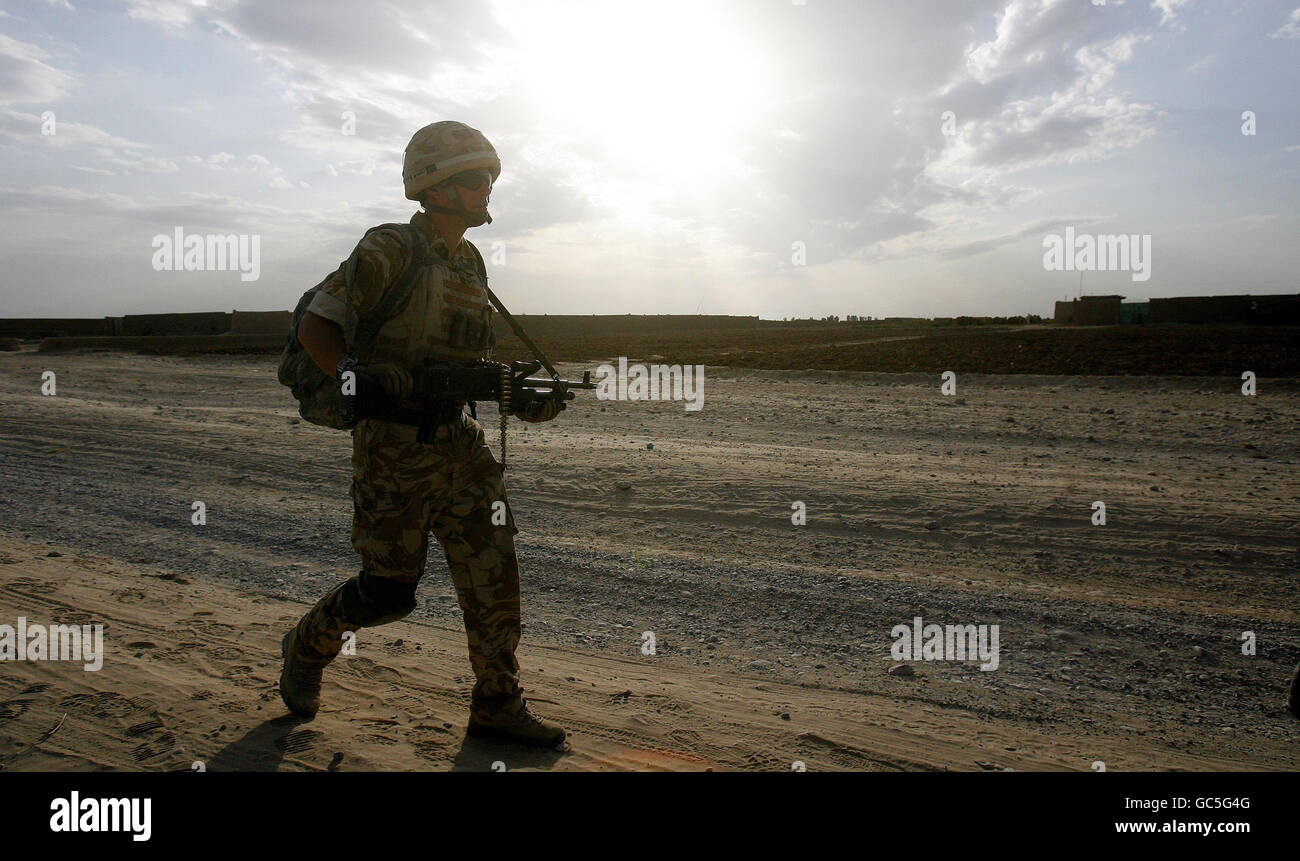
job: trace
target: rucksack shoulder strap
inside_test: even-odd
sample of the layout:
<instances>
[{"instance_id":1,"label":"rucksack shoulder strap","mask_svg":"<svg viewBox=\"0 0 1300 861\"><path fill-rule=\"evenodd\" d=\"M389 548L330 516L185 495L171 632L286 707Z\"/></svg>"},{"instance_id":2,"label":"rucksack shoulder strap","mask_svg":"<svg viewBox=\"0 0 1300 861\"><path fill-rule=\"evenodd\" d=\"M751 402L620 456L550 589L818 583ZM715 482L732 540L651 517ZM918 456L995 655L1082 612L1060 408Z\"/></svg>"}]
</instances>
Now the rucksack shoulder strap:
<instances>
[{"instance_id":1,"label":"rucksack shoulder strap","mask_svg":"<svg viewBox=\"0 0 1300 861\"><path fill-rule=\"evenodd\" d=\"M352 320L351 333L345 324L345 339L351 355L363 362L367 360L375 338L382 327L408 300L427 260L428 244L421 230L411 223L388 223L368 229L366 236L378 230L388 229L397 232L403 239L405 262L397 279L388 284L377 305L358 320L353 309L352 296L359 259L360 242L345 265L344 275L347 292L345 307L345 321Z\"/></svg>"},{"instance_id":2,"label":"rucksack shoulder strap","mask_svg":"<svg viewBox=\"0 0 1300 861\"><path fill-rule=\"evenodd\" d=\"M475 245L466 238L464 241L469 247L473 254L477 271L486 286L487 280L487 274L484 260L481 254Z\"/></svg>"}]
</instances>

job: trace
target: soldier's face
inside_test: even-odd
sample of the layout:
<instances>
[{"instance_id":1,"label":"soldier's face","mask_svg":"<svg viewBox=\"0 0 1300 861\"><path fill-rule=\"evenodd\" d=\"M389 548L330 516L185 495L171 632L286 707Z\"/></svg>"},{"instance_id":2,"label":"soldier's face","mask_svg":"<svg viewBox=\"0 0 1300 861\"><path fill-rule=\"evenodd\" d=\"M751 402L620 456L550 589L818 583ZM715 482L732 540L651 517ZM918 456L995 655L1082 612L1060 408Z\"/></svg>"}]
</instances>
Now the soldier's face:
<instances>
[{"instance_id":1,"label":"soldier's face","mask_svg":"<svg viewBox=\"0 0 1300 861\"><path fill-rule=\"evenodd\" d=\"M453 186L462 208L473 213L474 217L465 219L470 226L479 226L486 222L488 211L487 205L490 193L490 187L485 185L481 190L474 190Z\"/></svg>"},{"instance_id":2,"label":"soldier's face","mask_svg":"<svg viewBox=\"0 0 1300 861\"><path fill-rule=\"evenodd\" d=\"M491 190L490 185L485 184L477 189L469 189L459 186L453 186L462 205L469 209L473 210L481 208L485 210L487 206Z\"/></svg>"},{"instance_id":3,"label":"soldier's face","mask_svg":"<svg viewBox=\"0 0 1300 861\"><path fill-rule=\"evenodd\" d=\"M491 172L470 172L477 175L481 173L482 181L473 182L474 177L467 176L465 182L451 182L444 186L435 187L432 191L432 201L437 204L458 207L472 213L474 217L465 217L468 226L477 226L486 223L488 212L487 207L491 190Z\"/></svg>"}]
</instances>

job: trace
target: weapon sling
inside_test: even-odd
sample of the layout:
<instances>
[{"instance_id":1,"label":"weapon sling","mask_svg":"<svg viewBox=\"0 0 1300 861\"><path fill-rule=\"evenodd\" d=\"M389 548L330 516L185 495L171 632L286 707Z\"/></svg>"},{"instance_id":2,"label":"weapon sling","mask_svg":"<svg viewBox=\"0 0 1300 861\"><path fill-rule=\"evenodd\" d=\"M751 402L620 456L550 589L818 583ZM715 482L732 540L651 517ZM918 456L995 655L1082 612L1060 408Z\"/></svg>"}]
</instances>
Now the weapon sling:
<instances>
[{"instance_id":1,"label":"weapon sling","mask_svg":"<svg viewBox=\"0 0 1300 861\"><path fill-rule=\"evenodd\" d=\"M483 282L484 289L490 301L505 318L514 333L529 349L555 381L561 380L559 374L545 355L490 288L488 282L485 264L481 254L473 243L468 243L474 255L478 272ZM506 448L507 420L511 410L510 397L509 368L502 370L502 381L501 398L499 402L500 428L501 464L503 471L506 467Z\"/></svg>"}]
</instances>

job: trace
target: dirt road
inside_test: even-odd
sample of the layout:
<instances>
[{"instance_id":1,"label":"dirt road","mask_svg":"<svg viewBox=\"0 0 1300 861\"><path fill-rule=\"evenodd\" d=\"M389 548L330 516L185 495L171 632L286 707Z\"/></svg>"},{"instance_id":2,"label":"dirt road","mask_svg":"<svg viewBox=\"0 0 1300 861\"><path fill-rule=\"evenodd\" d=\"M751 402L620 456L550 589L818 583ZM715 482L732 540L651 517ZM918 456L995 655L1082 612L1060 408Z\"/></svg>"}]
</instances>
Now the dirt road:
<instances>
[{"instance_id":1,"label":"dirt road","mask_svg":"<svg viewBox=\"0 0 1300 861\"><path fill-rule=\"evenodd\" d=\"M0 355L0 622L104 623L106 660L98 673L60 662L0 664L0 766L9 769L84 768L378 768L721 769L1006 769L1281 769L1300 766L1300 724L1282 710L1285 684L1299 655L1300 394L1296 382L1261 380L1256 398L1242 396L1234 379L960 376L957 396L944 397L932 376L708 369L701 412L678 403L601 403L586 393L553 424L511 427L509 488L518 523L526 622L521 656L528 693L573 730L573 751L554 756L463 741L470 673L453 592L441 555L431 558L418 611L400 624L363 631L356 654L327 672L324 713L308 725L284 717L276 690L279 632L329 586L355 572L349 537L349 436L300 422L268 359L24 353ZM942 625L998 625L1001 658L992 672L973 661L916 661L912 675L889 675L893 628L917 618ZM41 371L56 371L57 395L41 396ZM191 525L192 502L206 504L206 526ZM493 439L497 417L489 404L479 415ZM1094 501L1106 503L1106 525L1092 525ZM654 632L656 655L641 653L645 631ZM804 503L807 525L791 524L795 503ZM1253 633L1254 655L1243 654L1243 631Z\"/></svg>"}]
</instances>

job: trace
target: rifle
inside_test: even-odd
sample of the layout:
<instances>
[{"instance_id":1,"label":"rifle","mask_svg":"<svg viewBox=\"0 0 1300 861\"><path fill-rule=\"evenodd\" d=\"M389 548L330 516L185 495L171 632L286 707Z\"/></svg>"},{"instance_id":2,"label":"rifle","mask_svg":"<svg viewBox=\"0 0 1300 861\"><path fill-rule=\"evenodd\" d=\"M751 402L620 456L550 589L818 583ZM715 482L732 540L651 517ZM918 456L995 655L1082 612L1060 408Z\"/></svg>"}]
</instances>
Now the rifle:
<instances>
[{"instance_id":1,"label":"rifle","mask_svg":"<svg viewBox=\"0 0 1300 861\"><path fill-rule=\"evenodd\" d=\"M483 360L460 364L437 360L427 360L412 370L413 390L411 401L419 402L424 419L418 423L420 430L417 440L426 444L431 441L434 426L440 421L446 421L447 405L462 401L495 400L499 406L500 423L501 467L506 467L506 437L508 417L538 400L551 400L562 410L574 396L572 389L596 389L597 385L590 381L590 371L584 373L582 382L563 380L541 349L528 335L487 285L486 269L477 248L470 244L485 291L490 301L505 318L513 331L535 356L537 361L515 361L509 365ZM354 397L344 396L342 411L345 423L353 424L358 417L381 416L386 399L373 379L362 381L367 375L358 368L358 385ZM544 367L550 379L534 379L528 376Z\"/></svg>"},{"instance_id":2,"label":"rifle","mask_svg":"<svg viewBox=\"0 0 1300 861\"><path fill-rule=\"evenodd\" d=\"M484 360L460 363L429 359L411 370L413 385L412 394L401 409L390 403L377 382L362 368L353 367L356 378L355 391L342 397L342 413L348 423L354 424L357 419L371 417L417 425L421 429L417 439L426 444L430 442L437 426L453 419L461 411L458 402L497 401L500 415L501 463L505 468L507 416L521 412L537 401L554 401L561 410L575 397L574 389L594 390L598 386L590 381L590 371L585 371L581 381L561 379L552 367L551 379L530 377L544 366L542 361L516 361L508 365Z\"/></svg>"},{"instance_id":3,"label":"rifle","mask_svg":"<svg viewBox=\"0 0 1300 861\"><path fill-rule=\"evenodd\" d=\"M556 375L550 379L529 377L543 367L540 361L516 361L510 364L482 361L461 364L429 359L412 370L413 392L410 401L420 404L422 409L435 410L440 402L455 401L496 401L503 416L519 413L535 400L549 400L557 402L562 409L567 401L575 398L574 389L595 390L596 384L590 381L590 371L586 371L581 381L565 380Z\"/></svg>"},{"instance_id":4,"label":"rifle","mask_svg":"<svg viewBox=\"0 0 1300 861\"><path fill-rule=\"evenodd\" d=\"M525 410L535 401L553 401L562 411L575 396L574 389L594 390L598 387L590 379L590 371L584 371L582 381L561 379L549 362L540 356L538 361L515 361L508 365L484 360L463 364L428 359L412 371L413 392L410 400L420 404L422 409L432 411L449 402L494 400L498 404L500 420L501 467L505 470L507 417ZM529 377L545 365L551 374L550 379ZM421 440L427 442L428 431L422 427Z\"/></svg>"}]
</instances>

